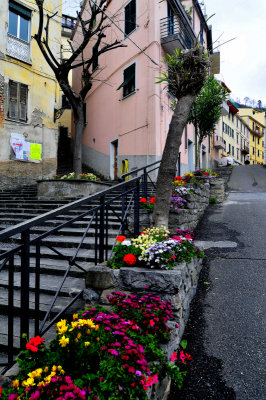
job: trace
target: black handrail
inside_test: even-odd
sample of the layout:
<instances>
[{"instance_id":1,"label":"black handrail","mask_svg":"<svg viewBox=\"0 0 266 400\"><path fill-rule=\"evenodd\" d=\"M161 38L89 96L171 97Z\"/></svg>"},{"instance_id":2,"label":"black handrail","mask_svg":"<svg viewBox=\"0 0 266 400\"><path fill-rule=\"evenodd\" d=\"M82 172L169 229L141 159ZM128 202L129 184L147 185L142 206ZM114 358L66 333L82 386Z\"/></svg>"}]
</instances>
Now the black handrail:
<instances>
[{"instance_id":1,"label":"black handrail","mask_svg":"<svg viewBox=\"0 0 266 400\"><path fill-rule=\"evenodd\" d=\"M7 309L8 313L8 361L0 364L0 366L10 366L13 362L13 357L25 343L21 333L25 333L29 338L30 322L33 318L35 335L43 335L83 294L82 289L57 315L53 310L56 300L73 265L85 273L86 271L79 263L78 256L88 231L94 229L95 246L94 263L102 262L107 259L110 254L108 239L108 211L121 223L117 233L124 232L128 214L133 211L134 219L134 236L139 235L139 204L140 190L143 194L147 189L147 183L150 178L149 174L158 168L159 161L133 171L135 172L143 171L141 175L113 186L100 192L78 200L6 229L0 232L0 240L5 247L8 239L12 244L7 245L6 251L0 253L0 273L8 268L8 279L7 283L8 293ZM42 250L47 247L54 255L67 263L64 275L58 285L51 303L40 325L40 299L41 289L40 285ZM85 223L79 242L73 250L73 256L64 254L64 250L55 247L47 241L50 236L79 221ZM21 285L20 307L16 306L14 299L15 283L15 269L18 262L20 263ZM33 228L60 217L69 218L65 221L58 219L58 224L45 232L38 234L30 232ZM15 346L13 335L14 331L14 318L18 315L20 322L20 342L19 347ZM122 216L118 215L113 205L118 200L122 202ZM34 297L35 305L31 313L29 296L30 290L35 291ZM30 285L30 274L35 274L34 284ZM66 215L66 213L79 210L78 215ZM122 179L131 174L123 174ZM87 209L81 208L84 206L91 206ZM35 267L31 263L35 259ZM17 244L19 236L21 241ZM91 226L94 221L94 227Z\"/></svg>"}]
</instances>

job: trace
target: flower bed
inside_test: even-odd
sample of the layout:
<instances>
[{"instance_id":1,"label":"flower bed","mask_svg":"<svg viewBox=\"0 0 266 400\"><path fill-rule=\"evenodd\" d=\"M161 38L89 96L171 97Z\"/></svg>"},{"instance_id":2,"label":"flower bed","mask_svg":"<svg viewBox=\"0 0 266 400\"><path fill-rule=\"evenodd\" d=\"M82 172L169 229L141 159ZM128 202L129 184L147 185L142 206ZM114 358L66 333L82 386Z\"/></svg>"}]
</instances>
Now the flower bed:
<instances>
[{"instance_id":1,"label":"flower bed","mask_svg":"<svg viewBox=\"0 0 266 400\"><path fill-rule=\"evenodd\" d=\"M203 258L203 253L194 244L189 231L186 232L179 230L172 234L163 227L159 228L149 228L143 231L137 238L129 240L124 236L118 236L116 245L113 250L113 257L107 263L110 267L116 269L128 266L144 267L154 269L173 269L176 262L190 262L193 257Z\"/></svg>"},{"instance_id":2,"label":"flower bed","mask_svg":"<svg viewBox=\"0 0 266 400\"><path fill-rule=\"evenodd\" d=\"M161 398L156 396L154 386L163 378L174 379L180 388L185 374L184 365L191 360L191 356L183 351L172 352L171 357L158 345L162 342L168 343L173 330L167 324L174 318L172 305L168 300L164 301L157 295L146 293L141 296L129 295L119 292L115 292L106 297L113 310L109 312L94 307L74 315L71 321L63 319L57 323L57 335L48 348L44 345L44 339L38 337L32 338L20 355L18 360L20 371L13 381L11 387L2 391L2 399L14 400L18 399L22 400L55 399L59 400L72 399L97 400L135 399L144 400L150 398Z\"/></svg>"}]
</instances>

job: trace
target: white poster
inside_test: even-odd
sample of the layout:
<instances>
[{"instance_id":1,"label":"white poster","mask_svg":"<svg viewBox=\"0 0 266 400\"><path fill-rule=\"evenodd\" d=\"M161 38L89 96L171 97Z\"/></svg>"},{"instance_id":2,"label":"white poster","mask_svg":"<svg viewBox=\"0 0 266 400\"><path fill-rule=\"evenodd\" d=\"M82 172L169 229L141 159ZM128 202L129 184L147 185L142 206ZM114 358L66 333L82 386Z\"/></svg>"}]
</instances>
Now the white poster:
<instances>
[{"instance_id":1,"label":"white poster","mask_svg":"<svg viewBox=\"0 0 266 400\"><path fill-rule=\"evenodd\" d=\"M12 133L11 136L10 143L16 159L23 160L23 147L25 140L24 136L20 134L18 134Z\"/></svg>"}]
</instances>

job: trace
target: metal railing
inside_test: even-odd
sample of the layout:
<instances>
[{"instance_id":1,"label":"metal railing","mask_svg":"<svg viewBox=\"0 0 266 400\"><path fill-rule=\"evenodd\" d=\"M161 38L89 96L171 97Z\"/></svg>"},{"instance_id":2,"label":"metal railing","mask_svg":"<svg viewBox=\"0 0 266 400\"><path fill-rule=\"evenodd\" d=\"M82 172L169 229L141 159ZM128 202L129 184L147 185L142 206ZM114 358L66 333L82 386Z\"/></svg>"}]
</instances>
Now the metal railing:
<instances>
[{"instance_id":1,"label":"metal railing","mask_svg":"<svg viewBox=\"0 0 266 400\"><path fill-rule=\"evenodd\" d=\"M189 31L185 26L185 25L177 15L173 15L168 17L167 17L160 20L160 28L161 40L164 40L168 38L172 38L174 41L174 38L178 38L183 48L188 48L188 49L192 48L194 43L196 39Z\"/></svg>"},{"instance_id":2,"label":"metal railing","mask_svg":"<svg viewBox=\"0 0 266 400\"><path fill-rule=\"evenodd\" d=\"M109 229L110 215L120 222L117 234L124 233L129 213L134 213L134 232L130 233L136 237L139 233L139 202L140 192L147 195L147 184L150 179L150 173L159 167L159 161L122 176L122 180L129 175L141 173L138 176L90 196L78 200L4 230L0 232L0 269L0 273L7 270L7 284L8 298L6 304L8 321L7 325L8 347L7 362L1 362L0 366L9 366L14 362L13 357L25 344L22 333L29 337L30 321L34 319L34 329L35 335L44 335L59 318L63 316L66 312L83 294L83 290L79 291L59 313L54 310L54 306L62 288L73 266L85 274L86 272L79 260L79 253L89 232L94 238L94 256L85 260L96 264L104 262L111 253L111 245L109 241ZM40 282L42 261L46 256L44 251L47 247L55 257L66 262L63 279L58 285L56 292L41 322L40 301L41 286ZM73 254L64 253L64 248L57 248L53 241L53 236L67 227L73 227L80 221L85 225L80 236L80 241L73 249ZM20 289L20 300L16 299L15 305L14 296L16 288L15 283L15 272L19 271L21 280ZM19 335L19 345L14 344L14 321L15 317L20 320ZM121 214L114 208L117 201L121 202ZM34 291L34 300L31 300L34 306L30 307L30 293ZM43 231L48 224L47 230L40 234L36 233L41 226ZM52 220L53 227L49 226ZM48 240L50 236L52 244Z\"/></svg>"},{"instance_id":3,"label":"metal railing","mask_svg":"<svg viewBox=\"0 0 266 400\"><path fill-rule=\"evenodd\" d=\"M130 172L124 174L120 176L119 180L125 181L127 177L138 175L140 173L141 173L141 177L140 175L141 181L142 195L143 197L147 197L148 187L148 183L149 181L153 188L151 194L155 191L156 187L155 183L152 179L150 174L153 172L158 170L161 162L161 160L160 160L146 166L135 169Z\"/></svg>"}]
</instances>

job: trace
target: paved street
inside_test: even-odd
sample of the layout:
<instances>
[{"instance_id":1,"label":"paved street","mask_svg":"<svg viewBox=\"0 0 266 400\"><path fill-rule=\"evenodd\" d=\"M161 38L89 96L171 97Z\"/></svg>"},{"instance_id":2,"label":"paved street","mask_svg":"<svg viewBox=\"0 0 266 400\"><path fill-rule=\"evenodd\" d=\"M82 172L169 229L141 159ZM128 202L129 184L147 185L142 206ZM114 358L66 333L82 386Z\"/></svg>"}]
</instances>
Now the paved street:
<instances>
[{"instance_id":1,"label":"paved street","mask_svg":"<svg viewBox=\"0 0 266 400\"><path fill-rule=\"evenodd\" d=\"M223 205L210 206L196 234L198 240L203 241L208 248L196 298L194 302L185 335L189 343L189 351L194 359L193 372L188 374L187 382L181 394L173 387L170 399L211 400L266 400L265 347L265 293L266 237L266 169L261 166L251 166L238 166L234 168L228 185L229 196Z\"/></svg>"}]
</instances>

